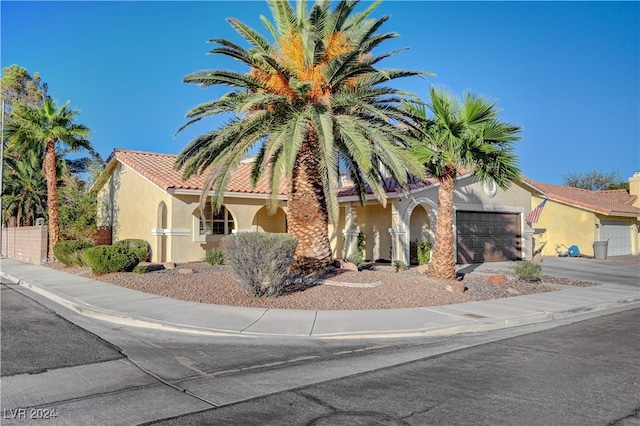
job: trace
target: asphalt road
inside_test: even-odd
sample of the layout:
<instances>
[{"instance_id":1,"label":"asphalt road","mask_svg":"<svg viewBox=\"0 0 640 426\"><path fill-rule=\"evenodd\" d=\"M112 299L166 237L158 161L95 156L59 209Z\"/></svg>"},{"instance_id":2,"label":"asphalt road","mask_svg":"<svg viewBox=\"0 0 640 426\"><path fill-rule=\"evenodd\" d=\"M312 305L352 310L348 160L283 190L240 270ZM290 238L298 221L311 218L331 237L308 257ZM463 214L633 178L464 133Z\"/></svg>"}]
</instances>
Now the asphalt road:
<instances>
[{"instance_id":1,"label":"asphalt road","mask_svg":"<svg viewBox=\"0 0 640 426\"><path fill-rule=\"evenodd\" d=\"M390 367L287 391L198 413L150 423L156 425L487 425L640 425L640 309L634 309L548 330L481 345Z\"/></svg>"},{"instance_id":2,"label":"asphalt road","mask_svg":"<svg viewBox=\"0 0 640 426\"><path fill-rule=\"evenodd\" d=\"M0 299L0 321L2 336L0 372L2 377L20 374L36 374L55 368L71 367L123 358L118 348L64 319L46 307L2 284Z\"/></svg>"},{"instance_id":3,"label":"asphalt road","mask_svg":"<svg viewBox=\"0 0 640 426\"><path fill-rule=\"evenodd\" d=\"M96 320L62 307L20 286L2 286L2 424L53 424L132 425L153 421L169 424L477 424L554 425L593 424L640 425L638 384L640 373L640 309L629 310L606 316L601 312L545 323L475 334L413 339L339 340L211 337L124 326ZM44 418L44 413L54 413L56 417Z\"/></svg>"}]
</instances>

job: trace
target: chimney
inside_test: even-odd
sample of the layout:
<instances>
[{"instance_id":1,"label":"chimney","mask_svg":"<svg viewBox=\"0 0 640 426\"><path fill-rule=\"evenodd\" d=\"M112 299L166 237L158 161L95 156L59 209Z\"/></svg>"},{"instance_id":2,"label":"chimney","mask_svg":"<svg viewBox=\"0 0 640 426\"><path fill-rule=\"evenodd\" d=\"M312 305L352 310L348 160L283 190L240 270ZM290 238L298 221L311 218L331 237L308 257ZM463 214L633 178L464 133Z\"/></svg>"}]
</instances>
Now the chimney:
<instances>
[{"instance_id":1,"label":"chimney","mask_svg":"<svg viewBox=\"0 0 640 426\"><path fill-rule=\"evenodd\" d=\"M635 202L634 200L633 206L640 207L640 171L636 171L633 176L629 178L629 195L635 195L636 197Z\"/></svg>"}]
</instances>

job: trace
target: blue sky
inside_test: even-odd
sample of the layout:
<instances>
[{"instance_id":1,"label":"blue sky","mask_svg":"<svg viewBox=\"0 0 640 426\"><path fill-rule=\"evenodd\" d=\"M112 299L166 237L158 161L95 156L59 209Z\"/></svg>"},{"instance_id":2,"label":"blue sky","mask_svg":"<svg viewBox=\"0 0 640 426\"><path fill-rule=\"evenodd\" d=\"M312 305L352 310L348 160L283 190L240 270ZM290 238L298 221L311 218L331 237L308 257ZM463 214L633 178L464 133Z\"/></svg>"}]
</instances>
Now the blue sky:
<instances>
[{"instance_id":1,"label":"blue sky","mask_svg":"<svg viewBox=\"0 0 640 426\"><path fill-rule=\"evenodd\" d=\"M524 130L517 145L521 169L528 178L545 183L562 184L562 175L596 170L604 172L618 171L624 181L640 168L640 2L446 2L386 0L372 16L391 15L381 30L397 32L401 37L381 45L380 53L404 47L410 48L381 63L384 68L403 68L435 72L436 77L399 80L397 85L427 100L429 85L444 86L456 94L469 90L497 101L503 120L519 124ZM105 160L115 147L176 154L194 137L219 125L215 118L191 127L174 137L174 133L185 122L184 113L195 105L220 96L225 88L204 89L181 82L185 75L201 69L242 69L230 58L205 53L214 46L205 42L213 38L224 38L243 43L224 19L235 16L267 36L259 15L271 16L264 1L137 2L121 1L106 2L2 1L1 6L1 66L18 64L32 73L38 72L49 87L49 94L61 104L69 100L72 107L82 111L78 121L93 129L92 144Z\"/></svg>"}]
</instances>

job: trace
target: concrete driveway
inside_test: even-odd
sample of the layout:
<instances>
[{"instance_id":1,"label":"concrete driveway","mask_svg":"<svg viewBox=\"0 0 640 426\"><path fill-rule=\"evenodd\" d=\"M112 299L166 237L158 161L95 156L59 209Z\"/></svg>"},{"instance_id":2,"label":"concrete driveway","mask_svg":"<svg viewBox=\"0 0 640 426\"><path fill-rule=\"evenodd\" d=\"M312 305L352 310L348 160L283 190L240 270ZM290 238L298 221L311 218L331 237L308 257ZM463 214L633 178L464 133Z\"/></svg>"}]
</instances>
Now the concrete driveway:
<instances>
[{"instance_id":1,"label":"concrete driveway","mask_svg":"<svg viewBox=\"0 0 640 426\"><path fill-rule=\"evenodd\" d=\"M618 258L613 258L606 260L578 257L545 257L542 262L542 274L565 278L570 278L607 284L621 286L627 289L632 288L640 290L640 256L625 256L626 259ZM505 271L510 271L511 262L494 262L475 265L462 265L458 271L467 273L473 271L481 272L485 270L497 269Z\"/></svg>"}]
</instances>

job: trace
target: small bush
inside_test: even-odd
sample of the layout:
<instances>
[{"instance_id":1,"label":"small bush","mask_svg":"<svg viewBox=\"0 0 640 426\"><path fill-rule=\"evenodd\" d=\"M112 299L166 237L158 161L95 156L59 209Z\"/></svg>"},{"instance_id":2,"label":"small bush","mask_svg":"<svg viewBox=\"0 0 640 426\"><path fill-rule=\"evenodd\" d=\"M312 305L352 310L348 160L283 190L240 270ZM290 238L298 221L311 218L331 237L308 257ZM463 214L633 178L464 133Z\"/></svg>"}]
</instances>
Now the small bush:
<instances>
[{"instance_id":1,"label":"small bush","mask_svg":"<svg viewBox=\"0 0 640 426\"><path fill-rule=\"evenodd\" d=\"M540 281L542 276L542 266L538 263L533 262L529 261L521 261L513 263L509 266L513 272L518 278L528 281Z\"/></svg>"},{"instance_id":2,"label":"small bush","mask_svg":"<svg viewBox=\"0 0 640 426\"><path fill-rule=\"evenodd\" d=\"M297 245L297 239L286 234L264 233L252 233L241 233L223 238L222 245L225 263L232 267L242 289L251 296L271 296L279 294L284 286L286 276L293 261L295 249Z\"/></svg>"},{"instance_id":3,"label":"small bush","mask_svg":"<svg viewBox=\"0 0 640 426\"><path fill-rule=\"evenodd\" d=\"M432 247L431 243L423 239L417 247L417 253L418 265L422 265L426 264L430 262L431 251Z\"/></svg>"},{"instance_id":4,"label":"small bush","mask_svg":"<svg viewBox=\"0 0 640 426\"><path fill-rule=\"evenodd\" d=\"M140 239L125 239L116 242L112 245L117 246L125 246L131 249L135 253L138 258L139 262L144 262L148 260L150 252L150 247L148 243L144 240Z\"/></svg>"},{"instance_id":5,"label":"small bush","mask_svg":"<svg viewBox=\"0 0 640 426\"><path fill-rule=\"evenodd\" d=\"M408 269L408 268L404 262L399 260L396 260L392 262L392 266L395 268L395 272L403 271Z\"/></svg>"},{"instance_id":6,"label":"small bush","mask_svg":"<svg viewBox=\"0 0 640 426\"><path fill-rule=\"evenodd\" d=\"M133 268L132 272L138 274L143 274L147 273L151 271L151 267L150 269L149 265L138 265Z\"/></svg>"},{"instance_id":7,"label":"small bush","mask_svg":"<svg viewBox=\"0 0 640 426\"><path fill-rule=\"evenodd\" d=\"M67 241L62 241L54 245L53 250L54 255L58 261L68 266L70 265L82 267L83 266L81 252L85 249L94 246L91 243L79 240L69 240Z\"/></svg>"},{"instance_id":8,"label":"small bush","mask_svg":"<svg viewBox=\"0 0 640 426\"><path fill-rule=\"evenodd\" d=\"M362 253L360 252L359 252L345 259L346 262L349 262L354 264L360 270L364 264L364 258Z\"/></svg>"},{"instance_id":9,"label":"small bush","mask_svg":"<svg viewBox=\"0 0 640 426\"><path fill-rule=\"evenodd\" d=\"M86 265L90 267L93 273L98 274L103 274L113 272L131 272L139 262L137 254L130 248L125 245L113 245L111 246L96 246L85 249L83 253L83 259Z\"/></svg>"},{"instance_id":10,"label":"small bush","mask_svg":"<svg viewBox=\"0 0 640 426\"><path fill-rule=\"evenodd\" d=\"M206 251L205 256L205 262L212 266L217 266L222 265L224 259L224 255L222 247L215 247Z\"/></svg>"}]
</instances>

